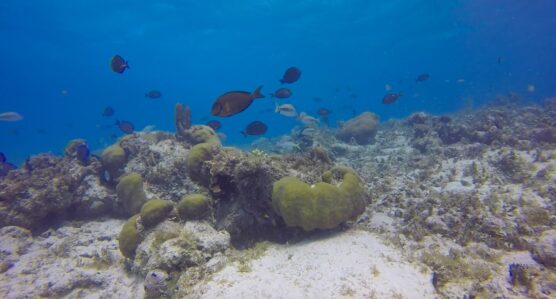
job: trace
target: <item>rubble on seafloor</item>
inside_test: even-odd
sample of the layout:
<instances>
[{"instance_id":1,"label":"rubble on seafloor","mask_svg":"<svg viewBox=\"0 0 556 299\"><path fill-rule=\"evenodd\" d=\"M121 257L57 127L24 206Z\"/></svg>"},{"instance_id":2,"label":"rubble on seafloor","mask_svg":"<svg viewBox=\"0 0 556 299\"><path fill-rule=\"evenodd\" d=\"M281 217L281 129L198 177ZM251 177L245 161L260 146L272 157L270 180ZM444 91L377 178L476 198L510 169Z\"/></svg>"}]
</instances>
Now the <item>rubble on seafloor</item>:
<instances>
[{"instance_id":1,"label":"rubble on seafloor","mask_svg":"<svg viewBox=\"0 0 556 299\"><path fill-rule=\"evenodd\" d=\"M352 243L353 252L328 263L351 264L353 255L370 274L338 265L341 274L358 278L326 290L328 296L386 296L411 297L407 291L376 283L391 274L427 297L527 297L548 298L556 294L556 107L551 100L538 105L519 105L508 100L446 117L417 112L403 120L383 122L366 137L341 135L344 141L336 140L333 129L321 128L304 135L303 130L294 130L290 136L257 141L251 151L222 146L211 127L191 125L188 107L176 106L176 133L144 132L128 135L85 164L70 156L38 155L30 158L21 169L11 171L0 179L0 295L5 298L26 297L179 297L206 298L231 292L244 297L246 287L256 294L280 297L280 287L269 293L272 271L278 271L296 286L294 297L311 296L333 275L316 279L313 271L329 271L317 263L307 263L307 275L293 274L303 270L293 266L309 240L319 236ZM397 258L358 259L356 254L366 254L356 244L391 255L394 251ZM398 270L414 274L413 279L396 274L392 265L410 266ZM242 276L261 279L259 286L242 282Z\"/></svg>"}]
</instances>

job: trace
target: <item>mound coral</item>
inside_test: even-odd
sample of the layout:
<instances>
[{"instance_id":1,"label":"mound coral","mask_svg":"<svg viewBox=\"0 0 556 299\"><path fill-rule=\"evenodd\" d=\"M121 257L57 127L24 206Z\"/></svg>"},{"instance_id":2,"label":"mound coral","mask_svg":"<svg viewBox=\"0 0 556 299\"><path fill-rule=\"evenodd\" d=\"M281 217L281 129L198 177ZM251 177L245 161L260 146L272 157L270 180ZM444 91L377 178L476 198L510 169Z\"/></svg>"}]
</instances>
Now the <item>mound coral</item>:
<instances>
[{"instance_id":1,"label":"mound coral","mask_svg":"<svg viewBox=\"0 0 556 299\"><path fill-rule=\"evenodd\" d=\"M204 217L208 213L210 206L210 202L208 198L204 195L200 194L191 194L183 197L178 204L177 208L182 219L190 220L193 219L199 219Z\"/></svg>"},{"instance_id":2,"label":"mound coral","mask_svg":"<svg viewBox=\"0 0 556 299\"><path fill-rule=\"evenodd\" d=\"M126 156L125 152L122 147L121 148L119 144L115 144L108 147L104 150L102 154L101 159L103 166L109 174L111 178L116 178L119 170L123 167L126 162Z\"/></svg>"},{"instance_id":3,"label":"mound coral","mask_svg":"<svg viewBox=\"0 0 556 299\"><path fill-rule=\"evenodd\" d=\"M153 199L148 201L142 206L140 214L143 223L145 227L151 227L163 221L173 209L173 203L167 200L157 199Z\"/></svg>"},{"instance_id":4,"label":"mound coral","mask_svg":"<svg viewBox=\"0 0 556 299\"><path fill-rule=\"evenodd\" d=\"M117 196L121 203L123 208L123 212L127 215L132 215L138 213L143 205L147 200L145 193L143 189L143 183L142 179L140 175L136 173L132 173L121 178L116 188Z\"/></svg>"},{"instance_id":5,"label":"mound coral","mask_svg":"<svg viewBox=\"0 0 556 299\"><path fill-rule=\"evenodd\" d=\"M330 183L321 182L311 186L294 177L285 177L274 183L272 195L272 202L274 211L282 217L288 227L301 227L306 231L310 231L316 229L329 229L337 227L340 224L359 215L364 211L365 205L365 197L363 188L360 184L359 179L355 173L350 169L342 167L335 167L325 176ZM342 177L341 183L337 186L333 184L333 180L338 174Z\"/></svg>"},{"instance_id":6,"label":"mound coral","mask_svg":"<svg viewBox=\"0 0 556 299\"><path fill-rule=\"evenodd\" d=\"M194 125L190 129L186 131L187 135L187 140L193 144L208 143L220 143L220 141L214 130L211 127L203 125Z\"/></svg>"},{"instance_id":7,"label":"mound coral","mask_svg":"<svg viewBox=\"0 0 556 299\"><path fill-rule=\"evenodd\" d=\"M368 144L372 143L377 132L377 128L379 120L377 115L373 113L369 112L364 112L356 117L344 123L341 128L337 135L337 137L345 142L352 142L353 139L359 144Z\"/></svg>"},{"instance_id":8,"label":"mound coral","mask_svg":"<svg viewBox=\"0 0 556 299\"><path fill-rule=\"evenodd\" d=\"M129 258L133 258L136 250L138 246L141 242L142 238L138 229L137 225L137 221L141 215L138 214L131 217L124 225L120 233L118 240L119 244L119 248L121 252L125 257Z\"/></svg>"},{"instance_id":9,"label":"mound coral","mask_svg":"<svg viewBox=\"0 0 556 299\"><path fill-rule=\"evenodd\" d=\"M214 143L201 143L192 147L187 158L186 163L187 170L189 175L191 179L204 185L208 185L209 180L209 176L208 171L204 166L204 162L211 160L217 150Z\"/></svg>"}]
</instances>

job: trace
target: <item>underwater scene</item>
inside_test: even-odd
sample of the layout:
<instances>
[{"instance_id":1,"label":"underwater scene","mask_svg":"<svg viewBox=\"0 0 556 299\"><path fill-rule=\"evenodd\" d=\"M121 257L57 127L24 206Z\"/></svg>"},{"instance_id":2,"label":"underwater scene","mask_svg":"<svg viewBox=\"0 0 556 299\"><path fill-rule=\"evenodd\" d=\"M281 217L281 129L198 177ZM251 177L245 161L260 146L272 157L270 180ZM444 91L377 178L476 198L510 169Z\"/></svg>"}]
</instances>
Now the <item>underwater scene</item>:
<instances>
[{"instance_id":1,"label":"underwater scene","mask_svg":"<svg viewBox=\"0 0 556 299\"><path fill-rule=\"evenodd\" d=\"M556 298L556 0L399 0L379 1L361 0L127 1L1 0L0 13L0 298L464 298Z\"/></svg>"}]
</instances>

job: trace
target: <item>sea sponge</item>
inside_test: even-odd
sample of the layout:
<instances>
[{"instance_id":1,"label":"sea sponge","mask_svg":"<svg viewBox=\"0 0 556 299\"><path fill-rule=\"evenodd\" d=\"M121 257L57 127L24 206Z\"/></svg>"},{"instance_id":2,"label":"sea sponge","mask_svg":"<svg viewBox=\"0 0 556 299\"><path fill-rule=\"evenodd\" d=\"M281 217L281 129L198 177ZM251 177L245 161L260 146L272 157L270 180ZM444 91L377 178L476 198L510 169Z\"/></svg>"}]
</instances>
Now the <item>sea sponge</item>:
<instances>
[{"instance_id":1,"label":"sea sponge","mask_svg":"<svg viewBox=\"0 0 556 299\"><path fill-rule=\"evenodd\" d=\"M126 162L126 156L125 152L122 147L118 144L114 144L106 148L103 152L101 158L102 163L104 167L108 172L111 178L116 178L119 170L123 167Z\"/></svg>"},{"instance_id":2,"label":"sea sponge","mask_svg":"<svg viewBox=\"0 0 556 299\"><path fill-rule=\"evenodd\" d=\"M377 115L373 113L369 112L364 112L358 116L354 118L349 120L343 124L337 135L337 137L345 142L350 142L354 139L359 145L368 144L372 143L377 132L377 130L379 119Z\"/></svg>"},{"instance_id":3,"label":"sea sponge","mask_svg":"<svg viewBox=\"0 0 556 299\"><path fill-rule=\"evenodd\" d=\"M116 187L117 196L121 203L123 208L123 212L127 215L132 215L138 213L143 205L147 200L147 198L143 189L143 183L142 179L140 175L136 173L131 173L131 174L121 177Z\"/></svg>"},{"instance_id":4,"label":"sea sponge","mask_svg":"<svg viewBox=\"0 0 556 299\"><path fill-rule=\"evenodd\" d=\"M137 227L137 221L140 215L138 214L128 219L128 220L123 226L118 239L119 247L120 250L123 255L128 258L133 258L136 250L138 246L142 241L142 237Z\"/></svg>"},{"instance_id":5,"label":"sea sponge","mask_svg":"<svg viewBox=\"0 0 556 299\"><path fill-rule=\"evenodd\" d=\"M210 206L210 202L209 198L202 194L191 194L183 196L178 204L177 208L181 218L187 220L198 219L202 218L208 214Z\"/></svg>"},{"instance_id":6,"label":"sea sponge","mask_svg":"<svg viewBox=\"0 0 556 299\"><path fill-rule=\"evenodd\" d=\"M204 162L212 159L215 153L215 143L201 143L192 147L187 157L186 162L187 170L190 177L193 181L200 183L205 186L208 186L210 179L210 175L207 170L204 166Z\"/></svg>"},{"instance_id":7,"label":"sea sponge","mask_svg":"<svg viewBox=\"0 0 556 299\"><path fill-rule=\"evenodd\" d=\"M333 169L325 176L331 183L321 182L311 186L294 177L285 177L274 183L272 194L272 204L274 211L282 217L288 227L301 227L306 231L310 231L316 229L329 229L337 227L340 224L359 215L364 211L366 203L364 191L356 174L351 169L338 167ZM341 175L342 181L337 185L332 182L335 175Z\"/></svg>"},{"instance_id":8,"label":"sea sponge","mask_svg":"<svg viewBox=\"0 0 556 299\"><path fill-rule=\"evenodd\" d=\"M140 213L143 225L148 228L154 226L159 223L163 221L173 209L173 205L171 201L158 199L153 199L146 202L142 207Z\"/></svg>"}]
</instances>

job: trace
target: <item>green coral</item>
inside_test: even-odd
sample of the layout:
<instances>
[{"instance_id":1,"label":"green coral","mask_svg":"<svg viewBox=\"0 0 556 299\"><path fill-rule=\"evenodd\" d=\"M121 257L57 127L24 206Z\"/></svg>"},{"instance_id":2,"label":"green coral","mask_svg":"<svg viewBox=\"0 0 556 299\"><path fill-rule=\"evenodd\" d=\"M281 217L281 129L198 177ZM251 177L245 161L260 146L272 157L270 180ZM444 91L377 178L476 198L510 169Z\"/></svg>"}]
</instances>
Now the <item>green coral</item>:
<instances>
[{"instance_id":1,"label":"green coral","mask_svg":"<svg viewBox=\"0 0 556 299\"><path fill-rule=\"evenodd\" d=\"M282 217L288 227L301 227L306 231L310 231L316 229L330 229L336 227L340 224L361 214L365 208L365 197L363 189L356 174L349 168L337 168L332 169L326 176L330 183L321 182L311 186L294 177L285 177L274 183L272 195L272 203L274 211ZM333 179L336 175L341 175L342 181L338 186L331 184Z\"/></svg>"},{"instance_id":2,"label":"green coral","mask_svg":"<svg viewBox=\"0 0 556 299\"><path fill-rule=\"evenodd\" d=\"M191 179L202 184L203 185L207 186L209 182L210 178L208 171L203 167L205 161L211 160L214 155L214 143L201 143L192 147L188 155L186 162L188 173Z\"/></svg>"},{"instance_id":3,"label":"green coral","mask_svg":"<svg viewBox=\"0 0 556 299\"><path fill-rule=\"evenodd\" d=\"M143 205L147 200L146 196L143 189L143 183L142 179L140 175L136 173L131 173L131 174L121 177L119 182L116 187L116 190L118 198L122 204L123 209L124 213L128 215L132 215L138 213Z\"/></svg>"},{"instance_id":4,"label":"green coral","mask_svg":"<svg viewBox=\"0 0 556 299\"><path fill-rule=\"evenodd\" d=\"M106 148L103 152L101 158L102 163L104 167L109 173L111 178L116 178L119 170L123 167L126 162L126 155L124 150L117 143Z\"/></svg>"},{"instance_id":5,"label":"green coral","mask_svg":"<svg viewBox=\"0 0 556 299\"><path fill-rule=\"evenodd\" d=\"M119 248L121 252L125 257L129 258L133 258L136 250L138 246L142 241L142 237L139 232L137 228L137 221L140 215L138 214L131 217L124 225L120 233L118 240L119 244Z\"/></svg>"},{"instance_id":6,"label":"green coral","mask_svg":"<svg viewBox=\"0 0 556 299\"><path fill-rule=\"evenodd\" d=\"M197 219L203 218L209 212L210 204L209 198L204 195L200 194L192 194L183 196L178 204L177 208L181 218L186 220Z\"/></svg>"},{"instance_id":7,"label":"green coral","mask_svg":"<svg viewBox=\"0 0 556 299\"><path fill-rule=\"evenodd\" d=\"M141 209L140 215L143 223L145 227L151 227L163 221L168 215L172 211L173 207L172 202L165 200L157 199L153 199L146 202Z\"/></svg>"},{"instance_id":8,"label":"green coral","mask_svg":"<svg viewBox=\"0 0 556 299\"><path fill-rule=\"evenodd\" d=\"M215 132L211 127L203 125L195 125L190 128L187 133L189 141L194 145L202 143L215 143L219 144L220 140Z\"/></svg>"}]
</instances>

